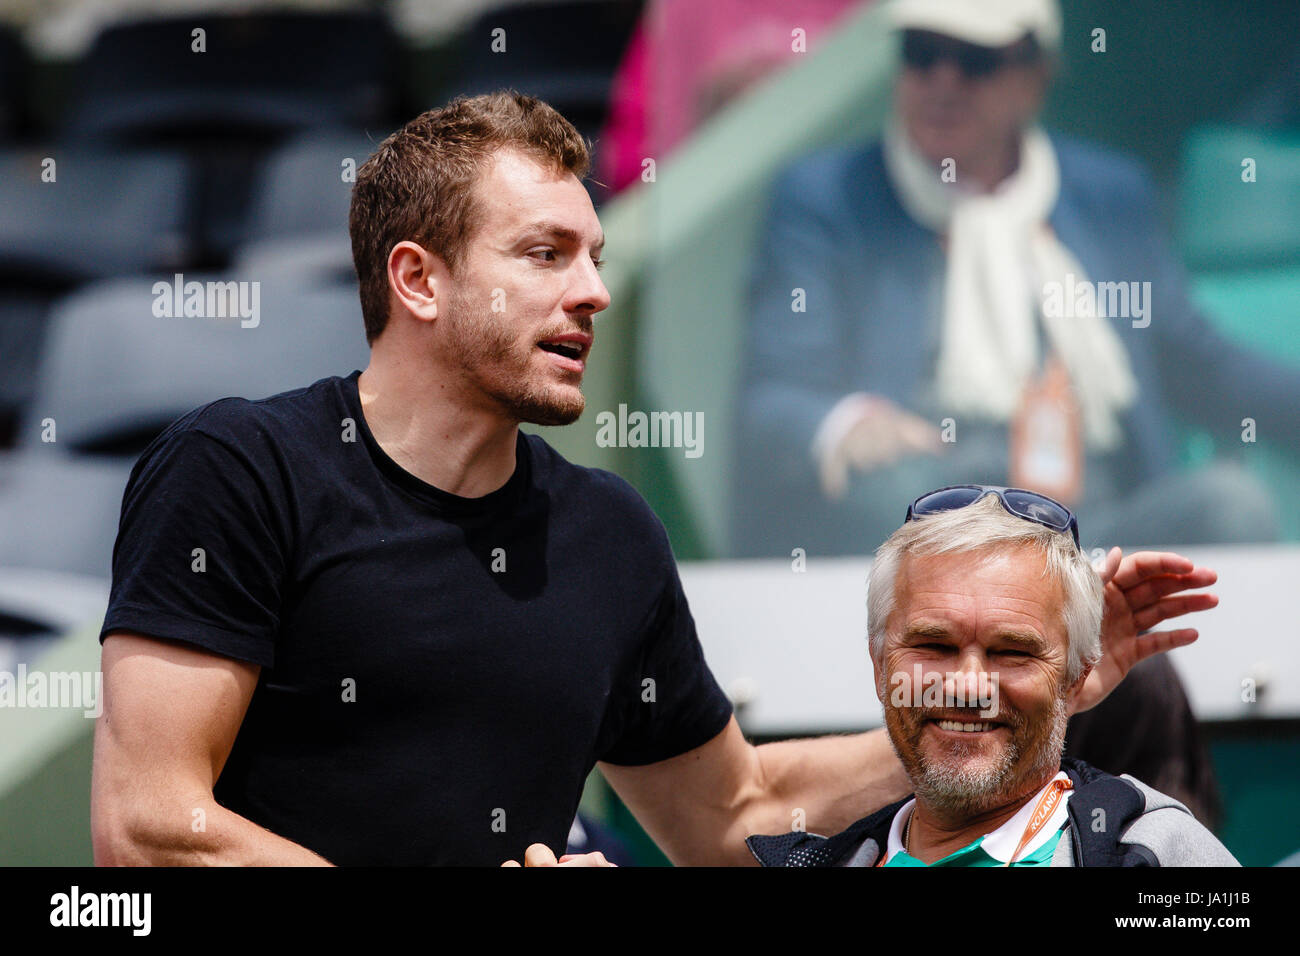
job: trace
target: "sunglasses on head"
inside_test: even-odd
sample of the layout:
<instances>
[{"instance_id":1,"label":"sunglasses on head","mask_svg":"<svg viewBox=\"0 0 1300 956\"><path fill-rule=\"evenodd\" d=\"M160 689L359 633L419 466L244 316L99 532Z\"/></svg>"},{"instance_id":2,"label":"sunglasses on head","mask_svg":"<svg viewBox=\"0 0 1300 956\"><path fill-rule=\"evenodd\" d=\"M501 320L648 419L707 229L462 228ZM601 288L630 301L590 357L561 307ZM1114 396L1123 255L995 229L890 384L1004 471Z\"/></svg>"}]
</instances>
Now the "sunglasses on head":
<instances>
[{"instance_id":1,"label":"sunglasses on head","mask_svg":"<svg viewBox=\"0 0 1300 956\"><path fill-rule=\"evenodd\" d=\"M1076 547L1080 547L1077 519L1068 508L1047 496L1023 489L978 485L963 485L943 488L920 496L909 506L905 520L910 521L920 517L965 507L990 494L996 495L1006 510L1013 515L1045 526L1057 532L1070 531Z\"/></svg>"},{"instance_id":2,"label":"sunglasses on head","mask_svg":"<svg viewBox=\"0 0 1300 956\"><path fill-rule=\"evenodd\" d=\"M990 76L1005 65L1032 62L1036 59L1037 49L1032 39L1023 40L1007 47L995 48L980 46L925 31L906 30L902 38L902 61L907 67L925 72L941 61L952 61L967 78L976 79Z\"/></svg>"}]
</instances>

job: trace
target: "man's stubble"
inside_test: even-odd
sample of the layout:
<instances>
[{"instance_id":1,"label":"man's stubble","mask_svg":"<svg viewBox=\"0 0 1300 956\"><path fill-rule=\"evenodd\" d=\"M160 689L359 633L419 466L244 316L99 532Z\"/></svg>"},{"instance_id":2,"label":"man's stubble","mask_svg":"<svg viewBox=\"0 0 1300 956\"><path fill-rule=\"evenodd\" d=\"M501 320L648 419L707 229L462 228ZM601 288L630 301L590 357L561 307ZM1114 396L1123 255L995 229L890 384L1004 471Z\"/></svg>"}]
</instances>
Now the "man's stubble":
<instances>
[{"instance_id":1,"label":"man's stubble","mask_svg":"<svg viewBox=\"0 0 1300 956\"><path fill-rule=\"evenodd\" d=\"M462 375L467 387L476 388L501 408L505 415L517 421L546 426L568 425L577 420L585 408L585 399L578 389L535 382L534 355L536 339L518 340L511 335L505 314L481 307L476 298L456 292L449 297L448 312L456 329L450 337L451 363ZM539 339L575 330L570 324L560 328L544 331ZM591 333L590 319L579 321L579 330Z\"/></svg>"},{"instance_id":2,"label":"man's stubble","mask_svg":"<svg viewBox=\"0 0 1300 956\"><path fill-rule=\"evenodd\" d=\"M944 758L934 760L922 749L921 741L928 719L925 711L917 711L914 720L903 719L898 708L886 705L885 714L890 742L903 765L918 797L940 812L959 817L977 816L1016 798L1027 783L1036 783L1050 771L1054 774L1059 768L1069 714L1064 696L1057 696L1052 715L1052 725L1048 733L1032 735L1023 714L1004 708L1003 716L1011 719L1012 738L993 761L982 760L977 763L969 759L981 751L974 746L968 747L960 743L948 748ZM1017 765L1023 765L1023 771L1017 772Z\"/></svg>"}]
</instances>

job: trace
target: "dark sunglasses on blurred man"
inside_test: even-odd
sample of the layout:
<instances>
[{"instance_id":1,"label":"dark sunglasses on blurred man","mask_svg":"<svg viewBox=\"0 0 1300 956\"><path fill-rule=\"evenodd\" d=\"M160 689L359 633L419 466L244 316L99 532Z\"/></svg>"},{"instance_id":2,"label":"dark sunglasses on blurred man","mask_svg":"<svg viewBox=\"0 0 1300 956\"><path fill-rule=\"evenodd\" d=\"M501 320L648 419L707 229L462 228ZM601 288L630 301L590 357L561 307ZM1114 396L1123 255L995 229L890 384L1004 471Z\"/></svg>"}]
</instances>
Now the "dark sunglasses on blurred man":
<instances>
[{"instance_id":1,"label":"dark sunglasses on blurred man","mask_svg":"<svg viewBox=\"0 0 1300 956\"><path fill-rule=\"evenodd\" d=\"M1006 65L1032 63L1039 58L1039 48L1031 35L1005 47L994 48L969 43L939 34L920 30L904 30L902 36L902 62L906 67L925 72L941 61L953 62L967 78L976 79L990 76Z\"/></svg>"}]
</instances>

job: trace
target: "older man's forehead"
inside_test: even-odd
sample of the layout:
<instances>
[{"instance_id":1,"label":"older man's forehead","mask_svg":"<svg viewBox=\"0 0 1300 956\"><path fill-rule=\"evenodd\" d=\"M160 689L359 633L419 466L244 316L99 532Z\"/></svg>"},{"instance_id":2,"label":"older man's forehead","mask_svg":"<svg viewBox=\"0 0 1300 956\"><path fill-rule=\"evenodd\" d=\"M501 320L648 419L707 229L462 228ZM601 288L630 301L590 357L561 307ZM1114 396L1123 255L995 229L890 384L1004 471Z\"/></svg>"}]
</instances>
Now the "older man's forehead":
<instances>
[{"instance_id":1,"label":"older man's forehead","mask_svg":"<svg viewBox=\"0 0 1300 956\"><path fill-rule=\"evenodd\" d=\"M976 625L982 634L1000 630L1007 634L1038 635L1046 640L1045 629L1055 629L1065 598L1064 587L1047 572L1046 558L1038 549L1018 547L983 553L955 553L905 556L899 569L895 603L900 631L927 623L956 631Z\"/></svg>"}]
</instances>

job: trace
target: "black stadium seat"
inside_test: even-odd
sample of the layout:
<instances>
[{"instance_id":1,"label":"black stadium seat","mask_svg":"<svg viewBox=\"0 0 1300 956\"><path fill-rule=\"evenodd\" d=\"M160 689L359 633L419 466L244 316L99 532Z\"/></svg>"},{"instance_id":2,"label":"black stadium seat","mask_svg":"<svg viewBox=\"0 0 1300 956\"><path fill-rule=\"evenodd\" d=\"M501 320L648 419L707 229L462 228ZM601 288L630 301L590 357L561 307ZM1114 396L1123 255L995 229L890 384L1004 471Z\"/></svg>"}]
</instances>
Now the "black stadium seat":
<instances>
[{"instance_id":1,"label":"black stadium seat","mask_svg":"<svg viewBox=\"0 0 1300 956\"><path fill-rule=\"evenodd\" d=\"M187 245L185 234L187 178L185 163L174 155L113 150L48 147L0 152L0 448L11 443L15 423L30 396L44 338L46 311L55 298L83 282L124 274L171 269L185 262Z\"/></svg>"},{"instance_id":2,"label":"black stadium seat","mask_svg":"<svg viewBox=\"0 0 1300 956\"><path fill-rule=\"evenodd\" d=\"M267 159L254 186L246 230L246 243L239 248L234 268L248 274L309 276L355 283L348 226L353 175L381 141L382 134L339 129L312 131L287 143Z\"/></svg>"},{"instance_id":3,"label":"black stadium seat","mask_svg":"<svg viewBox=\"0 0 1300 956\"><path fill-rule=\"evenodd\" d=\"M132 278L92 284L60 301L50 314L49 343L18 447L0 456L0 579L12 568L38 569L107 578L125 484L136 457L167 424L199 405L227 396L259 398L365 367L368 355L356 291L352 288L270 280L260 283L258 323L244 328L238 318L155 315L155 279ZM192 274L186 281L252 281L248 276ZM0 601L0 637L4 637L5 605ZM44 441L52 421L54 442Z\"/></svg>"},{"instance_id":4,"label":"black stadium seat","mask_svg":"<svg viewBox=\"0 0 1300 956\"><path fill-rule=\"evenodd\" d=\"M132 466L132 460L10 453L0 460L0 568L23 568L72 573L106 579L110 576L112 550L120 513L123 492Z\"/></svg>"},{"instance_id":5,"label":"black stadium seat","mask_svg":"<svg viewBox=\"0 0 1300 956\"><path fill-rule=\"evenodd\" d=\"M0 143L9 142L19 137L25 130L28 119L27 99L29 62L25 48L18 34L6 25L0 25Z\"/></svg>"},{"instance_id":6,"label":"black stadium seat","mask_svg":"<svg viewBox=\"0 0 1300 956\"><path fill-rule=\"evenodd\" d=\"M348 171L354 173L374 151L387 132L366 133L348 129L329 129L310 132L287 143L268 157L254 188L247 233L250 241L331 233L347 233L352 180L344 177L346 161Z\"/></svg>"},{"instance_id":7,"label":"black stadium seat","mask_svg":"<svg viewBox=\"0 0 1300 956\"><path fill-rule=\"evenodd\" d=\"M459 66L448 93L484 93L508 86L544 100L565 115L586 138L593 139L604 122L612 80L643 7L637 0L565 0L547 3L531 2L498 7L480 15L463 34L459 42ZM505 52L493 52L494 30L504 30Z\"/></svg>"},{"instance_id":8,"label":"black stadium seat","mask_svg":"<svg viewBox=\"0 0 1300 956\"><path fill-rule=\"evenodd\" d=\"M186 163L176 154L101 148L47 146L0 153L0 282L18 279L58 286L135 272L172 268L185 262L185 196L188 188ZM53 181L42 177L46 169L53 169Z\"/></svg>"},{"instance_id":9,"label":"black stadium seat","mask_svg":"<svg viewBox=\"0 0 1300 956\"><path fill-rule=\"evenodd\" d=\"M181 148L189 158L194 176L191 199L197 267L223 268L242 239L251 185L267 152L296 133L322 127L347 126L389 130L394 121L400 96L400 48L384 15L375 11L261 13L221 16L188 16L121 23L104 30L79 68L75 87L78 93L63 132L70 141ZM203 30L204 53L193 51L194 31Z\"/></svg>"},{"instance_id":10,"label":"black stadium seat","mask_svg":"<svg viewBox=\"0 0 1300 956\"><path fill-rule=\"evenodd\" d=\"M200 139L222 129L277 136L322 125L369 125L385 123L394 112L400 62L395 39L386 19L379 12L349 11L333 13L262 13L222 16L197 15L123 22L103 30L81 66L76 87L81 94L66 131L69 136L119 142ZM204 30L205 52L193 51L195 29Z\"/></svg>"},{"instance_id":11,"label":"black stadium seat","mask_svg":"<svg viewBox=\"0 0 1300 956\"><path fill-rule=\"evenodd\" d=\"M135 456L165 425L194 407L224 396L262 397L366 366L368 353L356 288L244 274L194 274L184 274L185 282L258 281L258 320L245 327L239 318L155 315L159 296L154 287L156 279L134 278L94 284L61 301L51 313L49 340L18 450L29 453L96 454L121 457ZM57 440L52 446L41 439L45 418L55 419Z\"/></svg>"}]
</instances>

